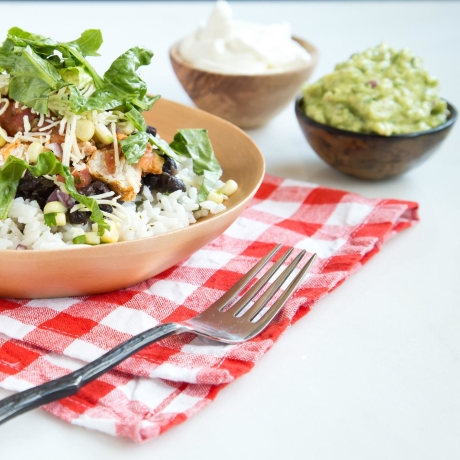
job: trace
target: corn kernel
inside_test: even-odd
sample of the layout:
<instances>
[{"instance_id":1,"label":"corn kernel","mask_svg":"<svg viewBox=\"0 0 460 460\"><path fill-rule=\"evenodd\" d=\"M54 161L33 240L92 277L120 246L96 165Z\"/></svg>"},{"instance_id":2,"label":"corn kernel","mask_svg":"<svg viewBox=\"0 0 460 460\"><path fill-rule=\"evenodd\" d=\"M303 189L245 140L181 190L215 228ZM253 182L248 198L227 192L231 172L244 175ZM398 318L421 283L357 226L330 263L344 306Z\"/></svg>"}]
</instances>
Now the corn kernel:
<instances>
[{"instance_id":1,"label":"corn kernel","mask_svg":"<svg viewBox=\"0 0 460 460\"><path fill-rule=\"evenodd\" d=\"M93 122L89 120L83 119L79 119L76 123L75 134L78 139L83 142L88 141L94 136L95 132L95 127Z\"/></svg>"},{"instance_id":2,"label":"corn kernel","mask_svg":"<svg viewBox=\"0 0 460 460\"><path fill-rule=\"evenodd\" d=\"M87 232L85 233L86 239L86 244L92 245L96 245L100 244L100 239L99 235L95 232Z\"/></svg>"},{"instance_id":3,"label":"corn kernel","mask_svg":"<svg viewBox=\"0 0 460 460\"><path fill-rule=\"evenodd\" d=\"M134 132L135 128L134 124L130 121L132 120L126 120L128 121L119 124L118 126L124 134L129 136L131 134Z\"/></svg>"},{"instance_id":4,"label":"corn kernel","mask_svg":"<svg viewBox=\"0 0 460 460\"><path fill-rule=\"evenodd\" d=\"M52 201L45 204L44 211L43 209L44 214L55 213L64 213L64 215L67 211L67 209L64 204L59 201Z\"/></svg>"},{"instance_id":5,"label":"corn kernel","mask_svg":"<svg viewBox=\"0 0 460 460\"><path fill-rule=\"evenodd\" d=\"M95 125L95 131L94 136L97 142L101 143L105 145L111 144L114 140L111 132L105 125L98 123L100 124Z\"/></svg>"},{"instance_id":6,"label":"corn kernel","mask_svg":"<svg viewBox=\"0 0 460 460\"><path fill-rule=\"evenodd\" d=\"M65 226L66 224L66 217L65 213L58 212L55 216L56 226Z\"/></svg>"},{"instance_id":7,"label":"corn kernel","mask_svg":"<svg viewBox=\"0 0 460 460\"><path fill-rule=\"evenodd\" d=\"M238 186L237 182L232 179L229 179L219 190L219 192L223 193L225 195L229 196L236 192L237 188L238 190Z\"/></svg>"},{"instance_id":8,"label":"corn kernel","mask_svg":"<svg viewBox=\"0 0 460 460\"><path fill-rule=\"evenodd\" d=\"M104 231L101 237L101 241L105 243L114 243L118 241L119 239L119 234L117 226L117 224L113 222L109 222L110 228L110 230L104 229Z\"/></svg>"},{"instance_id":9,"label":"corn kernel","mask_svg":"<svg viewBox=\"0 0 460 460\"><path fill-rule=\"evenodd\" d=\"M0 147L2 147L6 144L7 140L6 139L7 135L6 131L2 128L0 126Z\"/></svg>"},{"instance_id":10,"label":"corn kernel","mask_svg":"<svg viewBox=\"0 0 460 460\"><path fill-rule=\"evenodd\" d=\"M212 201L218 204L220 204L222 203L224 198L222 193L213 191L212 191L208 194L207 199L207 200Z\"/></svg>"},{"instance_id":11,"label":"corn kernel","mask_svg":"<svg viewBox=\"0 0 460 460\"><path fill-rule=\"evenodd\" d=\"M29 146L27 150L27 157L29 164L33 164L37 163L38 155L43 152L43 147L41 143L39 142L32 142Z\"/></svg>"}]
</instances>

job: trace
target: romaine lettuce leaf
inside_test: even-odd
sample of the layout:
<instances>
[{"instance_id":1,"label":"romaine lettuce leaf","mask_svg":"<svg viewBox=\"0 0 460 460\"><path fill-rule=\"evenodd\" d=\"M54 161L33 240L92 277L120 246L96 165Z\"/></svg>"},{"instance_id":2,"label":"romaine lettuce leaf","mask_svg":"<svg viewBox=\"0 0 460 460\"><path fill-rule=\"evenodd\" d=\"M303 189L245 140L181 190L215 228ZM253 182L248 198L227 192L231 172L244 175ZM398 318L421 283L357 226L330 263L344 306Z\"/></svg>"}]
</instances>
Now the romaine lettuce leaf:
<instances>
[{"instance_id":1,"label":"romaine lettuce leaf","mask_svg":"<svg viewBox=\"0 0 460 460\"><path fill-rule=\"evenodd\" d=\"M181 155L177 154L170 146L166 141L158 137L151 136L150 138L150 142L166 155L174 159L179 162L181 161Z\"/></svg>"},{"instance_id":2,"label":"romaine lettuce leaf","mask_svg":"<svg viewBox=\"0 0 460 460\"><path fill-rule=\"evenodd\" d=\"M128 103L127 106L130 109L125 112L125 114L128 119L132 121L136 129L140 131L145 131L146 129L146 123L141 111L140 111L131 104Z\"/></svg>"},{"instance_id":3,"label":"romaine lettuce leaf","mask_svg":"<svg viewBox=\"0 0 460 460\"><path fill-rule=\"evenodd\" d=\"M103 41L100 29L89 29L83 32L79 38L70 42L58 42L50 38L38 34L34 34L23 30L18 27L11 27L8 32L8 39L14 42L16 46L20 46L24 47L28 45L35 49L37 53L45 57L52 55L55 50L64 51L70 47L78 50L81 55L86 56L99 56L97 52Z\"/></svg>"},{"instance_id":4,"label":"romaine lettuce leaf","mask_svg":"<svg viewBox=\"0 0 460 460\"><path fill-rule=\"evenodd\" d=\"M3 60L0 54L0 66L4 68L10 73L9 96L13 99L31 107L38 112L45 113L48 111L48 98L50 93L66 84L52 64L42 58L28 45L22 48L8 56L7 60Z\"/></svg>"},{"instance_id":5,"label":"romaine lettuce leaf","mask_svg":"<svg viewBox=\"0 0 460 460\"><path fill-rule=\"evenodd\" d=\"M206 129L182 129L177 131L170 146L177 154L188 157L193 158L193 167L195 174L203 176L203 180L198 197L199 201L203 201L207 199L208 194L222 175L222 170L220 164L215 156L213 148Z\"/></svg>"},{"instance_id":6,"label":"romaine lettuce leaf","mask_svg":"<svg viewBox=\"0 0 460 460\"><path fill-rule=\"evenodd\" d=\"M65 67L82 66L93 78L96 88L102 87L102 79L84 57L88 55L97 55L97 50L102 43L102 35L99 29L90 29L83 32L79 38L70 42L58 42L52 39L25 31L17 27L13 27L8 31L7 40L12 41L16 47L24 47L29 46L45 60L51 60L48 58L53 57L51 61L55 66L60 67L64 65ZM62 60L56 60L56 51L62 54Z\"/></svg>"},{"instance_id":7,"label":"romaine lettuce leaf","mask_svg":"<svg viewBox=\"0 0 460 460\"><path fill-rule=\"evenodd\" d=\"M137 73L137 69L141 66L150 64L153 53L149 50L142 48L136 47L130 49L121 55L112 63L110 67L105 73L101 85L96 87L98 88L90 97L86 99L80 94L74 91L71 97L72 110L78 113L94 109L101 110L109 110L117 107L123 110L134 123L138 129L145 131L145 124L140 121L142 117L142 111L149 110L159 97L147 95L147 88L146 84Z\"/></svg>"},{"instance_id":8,"label":"romaine lettuce leaf","mask_svg":"<svg viewBox=\"0 0 460 460\"><path fill-rule=\"evenodd\" d=\"M121 108L123 101L119 99L115 98L113 94L100 90L94 93L88 98L83 96L78 88L74 86L70 86L70 106L73 113L82 113L91 110L96 110L101 111L110 110L116 108Z\"/></svg>"},{"instance_id":9,"label":"romaine lettuce leaf","mask_svg":"<svg viewBox=\"0 0 460 460\"><path fill-rule=\"evenodd\" d=\"M125 139L121 140L120 143L121 148L128 164L132 164L137 163L144 154L151 135L145 132L146 131L143 131L132 134Z\"/></svg>"},{"instance_id":10,"label":"romaine lettuce leaf","mask_svg":"<svg viewBox=\"0 0 460 460\"><path fill-rule=\"evenodd\" d=\"M148 142L159 149L163 154L171 157L177 161L181 161L181 155L179 155L170 147L166 141L158 137L155 137L145 132L139 132L130 135L125 139L120 141L120 143L123 153L127 160L127 164L133 164L139 161L145 153Z\"/></svg>"},{"instance_id":11,"label":"romaine lettuce leaf","mask_svg":"<svg viewBox=\"0 0 460 460\"><path fill-rule=\"evenodd\" d=\"M82 33L80 37L74 41L68 42L68 45L73 46L80 50L83 56L99 56L98 50L102 44L103 40L101 31L98 29L88 29Z\"/></svg>"},{"instance_id":12,"label":"romaine lettuce leaf","mask_svg":"<svg viewBox=\"0 0 460 460\"><path fill-rule=\"evenodd\" d=\"M70 107L73 112L80 113L90 110L110 110L115 108L128 113L128 117L133 121L139 130L145 130L145 124L141 123L142 111L149 110L158 98L147 95L146 84L137 73L139 67L150 63L153 53L149 50L138 47L131 48L116 59L102 78L84 57L95 56L102 42L101 30L91 29L84 31L78 39L68 42L60 42L14 27L9 30L7 38L0 49L0 67L11 75L9 96L41 113L48 112L48 98L50 93L66 86L70 86ZM92 78L96 91L88 98L84 97L72 80L66 81L61 76L67 68L81 68Z\"/></svg>"},{"instance_id":13,"label":"romaine lettuce leaf","mask_svg":"<svg viewBox=\"0 0 460 460\"><path fill-rule=\"evenodd\" d=\"M115 59L108 70L104 73L104 87L111 92L115 94L122 94L124 99L129 100L142 99L145 95L147 91L147 87L145 82L140 77L137 73L137 69L142 66L150 64L153 54L150 50L138 47L133 47Z\"/></svg>"}]
</instances>

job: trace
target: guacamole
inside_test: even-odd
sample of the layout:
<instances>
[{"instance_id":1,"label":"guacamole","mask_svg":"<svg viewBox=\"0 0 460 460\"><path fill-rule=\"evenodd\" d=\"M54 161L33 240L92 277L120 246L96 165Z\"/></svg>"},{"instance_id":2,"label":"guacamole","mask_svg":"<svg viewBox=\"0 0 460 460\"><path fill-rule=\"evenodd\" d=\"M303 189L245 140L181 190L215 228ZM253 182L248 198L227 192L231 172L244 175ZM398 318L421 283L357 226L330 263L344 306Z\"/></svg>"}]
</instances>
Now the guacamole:
<instances>
[{"instance_id":1,"label":"guacamole","mask_svg":"<svg viewBox=\"0 0 460 460\"><path fill-rule=\"evenodd\" d=\"M315 83L304 87L303 92L305 113L318 122L349 131L387 135L409 133L429 130L445 122L448 114L446 103L438 97L439 86L437 79L429 75L422 65L422 60L406 49L397 52L384 43L374 48L352 55L348 61L336 65L334 72L323 77Z\"/></svg>"}]
</instances>

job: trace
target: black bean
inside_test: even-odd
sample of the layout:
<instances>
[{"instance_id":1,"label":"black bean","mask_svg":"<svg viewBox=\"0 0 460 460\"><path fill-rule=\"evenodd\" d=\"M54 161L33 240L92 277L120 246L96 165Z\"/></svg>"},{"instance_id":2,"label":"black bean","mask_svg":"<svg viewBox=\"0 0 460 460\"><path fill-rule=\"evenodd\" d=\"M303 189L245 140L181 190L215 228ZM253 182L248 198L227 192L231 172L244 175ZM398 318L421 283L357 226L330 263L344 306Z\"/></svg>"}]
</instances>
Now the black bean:
<instances>
[{"instance_id":1,"label":"black bean","mask_svg":"<svg viewBox=\"0 0 460 460\"><path fill-rule=\"evenodd\" d=\"M162 174L148 174L142 178L142 183L146 186L153 191L157 190L160 185L161 175Z\"/></svg>"},{"instance_id":2,"label":"black bean","mask_svg":"<svg viewBox=\"0 0 460 460\"><path fill-rule=\"evenodd\" d=\"M36 200L41 208L43 209L49 196L52 192L56 186L55 186L54 182L43 177L36 178L27 170L23 177L20 181L16 193L16 197L20 197L31 200Z\"/></svg>"},{"instance_id":3,"label":"black bean","mask_svg":"<svg viewBox=\"0 0 460 460\"><path fill-rule=\"evenodd\" d=\"M170 174L166 173L160 174L149 174L142 179L143 184L148 187L152 192L171 193L177 190L186 191L185 185L182 180Z\"/></svg>"},{"instance_id":4,"label":"black bean","mask_svg":"<svg viewBox=\"0 0 460 460\"><path fill-rule=\"evenodd\" d=\"M99 195L105 193L112 191L109 186L105 183L101 181L95 180L91 184L84 188L80 190L80 194L81 193L87 196ZM104 205L99 205L99 207L102 211L110 213L112 212L112 206L106 204Z\"/></svg>"},{"instance_id":5,"label":"black bean","mask_svg":"<svg viewBox=\"0 0 460 460\"><path fill-rule=\"evenodd\" d=\"M72 224L85 224L89 221L90 213L86 211L75 211L69 213L69 222Z\"/></svg>"},{"instance_id":6,"label":"black bean","mask_svg":"<svg viewBox=\"0 0 460 460\"><path fill-rule=\"evenodd\" d=\"M176 175L178 171L176 161L172 158L166 155L163 157L164 161L162 169L163 173L167 173L171 175Z\"/></svg>"},{"instance_id":7,"label":"black bean","mask_svg":"<svg viewBox=\"0 0 460 460\"><path fill-rule=\"evenodd\" d=\"M157 131L155 127L151 126L147 126L146 131L147 133L152 135L155 136L156 136Z\"/></svg>"},{"instance_id":8,"label":"black bean","mask_svg":"<svg viewBox=\"0 0 460 460\"><path fill-rule=\"evenodd\" d=\"M165 173L164 172L161 176L161 190L159 190L163 193L171 193L175 191L180 190L184 191L186 190L184 182L178 178L169 174Z\"/></svg>"},{"instance_id":9,"label":"black bean","mask_svg":"<svg viewBox=\"0 0 460 460\"><path fill-rule=\"evenodd\" d=\"M85 195L88 196L97 195L109 192L111 191L110 187L105 183L101 181L97 180L93 180L87 187L80 189L80 193Z\"/></svg>"},{"instance_id":10,"label":"black bean","mask_svg":"<svg viewBox=\"0 0 460 460\"><path fill-rule=\"evenodd\" d=\"M110 187L105 183L101 181L95 180L91 184L86 187L79 190L79 193L87 196L91 196L106 193L111 191ZM76 211L72 213L69 213L69 219L70 223L75 224L86 224L90 217L90 212L84 211ZM99 205L100 210L106 212L111 213L113 210L112 206L105 204L103 205Z\"/></svg>"}]
</instances>

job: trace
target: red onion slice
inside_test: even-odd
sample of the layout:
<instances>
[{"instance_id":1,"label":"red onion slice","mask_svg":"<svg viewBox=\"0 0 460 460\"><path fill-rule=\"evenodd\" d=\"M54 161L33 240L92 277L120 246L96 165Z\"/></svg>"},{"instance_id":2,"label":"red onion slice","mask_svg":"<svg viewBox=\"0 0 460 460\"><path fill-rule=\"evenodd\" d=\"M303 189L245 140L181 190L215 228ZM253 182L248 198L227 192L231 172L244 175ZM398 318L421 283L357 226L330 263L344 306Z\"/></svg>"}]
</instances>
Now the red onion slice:
<instances>
[{"instance_id":1,"label":"red onion slice","mask_svg":"<svg viewBox=\"0 0 460 460\"><path fill-rule=\"evenodd\" d=\"M61 202L69 209L74 206L76 201L75 200L72 196L66 193L59 189L57 191L57 197L60 202Z\"/></svg>"},{"instance_id":2,"label":"red onion slice","mask_svg":"<svg viewBox=\"0 0 460 460\"><path fill-rule=\"evenodd\" d=\"M58 201L65 205L69 210L75 203L75 199L71 196L60 189L56 188L50 195L47 200L47 203L53 201Z\"/></svg>"},{"instance_id":3,"label":"red onion slice","mask_svg":"<svg viewBox=\"0 0 460 460\"><path fill-rule=\"evenodd\" d=\"M19 244L16 246L16 250L26 250L28 249L27 246L23 245L24 244Z\"/></svg>"},{"instance_id":4,"label":"red onion slice","mask_svg":"<svg viewBox=\"0 0 460 460\"><path fill-rule=\"evenodd\" d=\"M51 194L49 196L47 200L47 204L49 202L55 201L59 201L57 194L58 188L55 188Z\"/></svg>"}]
</instances>

